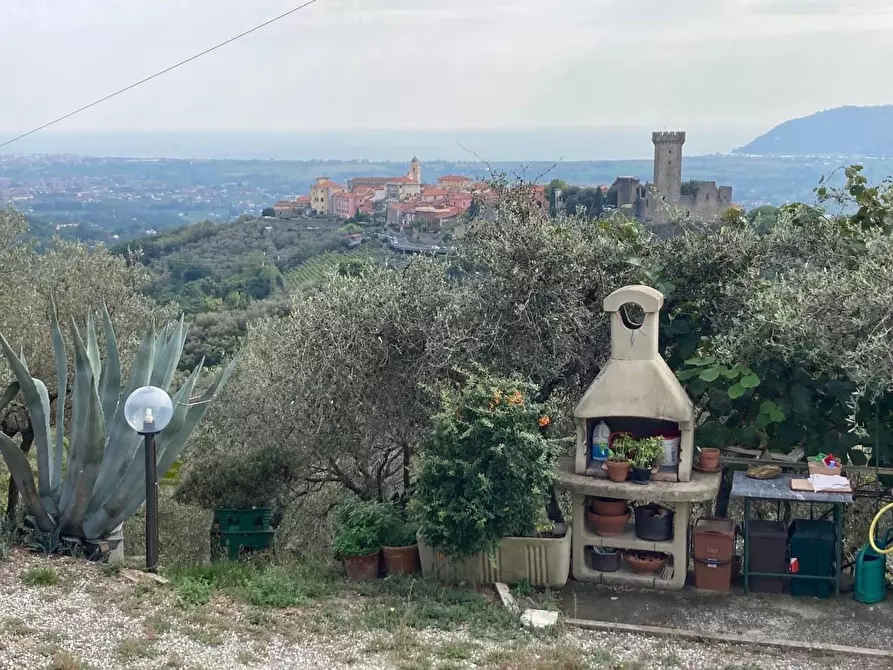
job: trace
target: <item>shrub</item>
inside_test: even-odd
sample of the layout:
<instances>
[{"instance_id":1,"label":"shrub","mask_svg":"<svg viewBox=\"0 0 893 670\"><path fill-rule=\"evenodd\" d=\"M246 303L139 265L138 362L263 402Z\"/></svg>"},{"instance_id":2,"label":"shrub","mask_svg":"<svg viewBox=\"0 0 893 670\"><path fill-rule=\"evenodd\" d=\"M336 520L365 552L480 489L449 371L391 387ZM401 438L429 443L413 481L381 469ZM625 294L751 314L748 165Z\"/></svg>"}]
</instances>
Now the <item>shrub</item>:
<instances>
[{"instance_id":1,"label":"shrub","mask_svg":"<svg viewBox=\"0 0 893 670\"><path fill-rule=\"evenodd\" d=\"M25 571L22 577L23 583L28 586L54 586L60 583L60 577L54 568L49 566L41 566L37 565L30 568Z\"/></svg>"},{"instance_id":2,"label":"shrub","mask_svg":"<svg viewBox=\"0 0 893 670\"><path fill-rule=\"evenodd\" d=\"M418 493L422 514L422 531L427 541L449 556L466 556L492 548L505 536L533 536L545 521L545 505L553 479L556 452L544 435L540 420L545 416L545 408L532 399L537 388L517 378L504 379L473 373L459 391L444 391L441 412L434 417L434 430L419 463Z\"/></svg>"},{"instance_id":3,"label":"shrub","mask_svg":"<svg viewBox=\"0 0 893 670\"><path fill-rule=\"evenodd\" d=\"M342 504L338 510L338 521L334 542L334 549L338 556L363 556L377 552L381 549L386 532L394 526L394 509L388 504L357 500Z\"/></svg>"},{"instance_id":4,"label":"shrub","mask_svg":"<svg viewBox=\"0 0 893 670\"><path fill-rule=\"evenodd\" d=\"M274 507L283 501L297 476L295 458L288 451L264 442L235 446L212 426L201 432L196 449L188 458L174 497L180 502L199 505L207 509L222 508L251 508Z\"/></svg>"}]
</instances>

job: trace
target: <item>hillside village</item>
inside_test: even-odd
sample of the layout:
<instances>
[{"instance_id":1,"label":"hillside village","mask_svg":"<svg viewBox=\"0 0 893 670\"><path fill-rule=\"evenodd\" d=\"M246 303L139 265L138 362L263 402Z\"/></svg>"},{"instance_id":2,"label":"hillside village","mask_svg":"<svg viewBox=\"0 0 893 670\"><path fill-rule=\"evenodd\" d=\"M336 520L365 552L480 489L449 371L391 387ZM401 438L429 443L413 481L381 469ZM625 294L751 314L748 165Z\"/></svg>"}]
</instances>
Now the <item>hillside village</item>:
<instances>
[{"instance_id":1,"label":"hillside village","mask_svg":"<svg viewBox=\"0 0 893 670\"><path fill-rule=\"evenodd\" d=\"M413 157L407 175L392 177L358 177L349 179L345 187L326 176L317 177L308 194L275 203L273 209L277 218L293 218L308 214L331 217L342 221L361 220L378 214L385 216L388 228L401 231L410 228L433 232L451 228L460 216L468 211L476 199L485 201L491 192L490 184L459 175L438 176L435 184L423 184L419 158ZM606 197L609 192L615 195L611 205L644 222L665 223L680 216L707 219L715 218L732 206L732 187L717 185L716 181L682 180L682 148L686 138L686 132L654 132L653 182L643 183L634 176L618 176L610 186L597 186ZM551 193L543 185L532 185L533 199L542 207L560 209L562 205L561 189Z\"/></svg>"},{"instance_id":2,"label":"hillside village","mask_svg":"<svg viewBox=\"0 0 893 670\"><path fill-rule=\"evenodd\" d=\"M489 184L462 175L447 175L438 177L435 184L426 184L422 182L421 163L417 157L412 158L407 175L391 177L357 177L348 180L346 186L335 182L326 176L318 177L307 195L275 203L273 208L277 218L293 218L307 214L332 217L343 221L358 220L378 214L385 216L388 228L402 231L408 228L421 228L429 231L448 228L471 208L475 199L486 199L492 190ZM534 199L543 207L547 206L545 186L533 186Z\"/></svg>"}]
</instances>

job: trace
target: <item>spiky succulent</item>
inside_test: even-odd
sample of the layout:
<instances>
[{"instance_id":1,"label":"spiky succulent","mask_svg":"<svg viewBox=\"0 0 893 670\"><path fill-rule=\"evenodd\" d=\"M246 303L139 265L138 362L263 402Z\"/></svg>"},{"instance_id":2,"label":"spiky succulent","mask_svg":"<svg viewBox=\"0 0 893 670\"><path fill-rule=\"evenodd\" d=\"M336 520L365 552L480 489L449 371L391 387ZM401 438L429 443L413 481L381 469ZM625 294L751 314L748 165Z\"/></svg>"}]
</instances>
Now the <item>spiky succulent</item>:
<instances>
[{"instance_id":1,"label":"spiky succulent","mask_svg":"<svg viewBox=\"0 0 893 670\"><path fill-rule=\"evenodd\" d=\"M0 412L21 392L24 396L33 428L37 465L37 482L27 457L13 440L0 432L0 451L30 513L29 520L41 532L97 545L108 541L145 501L145 465L140 436L125 422L124 401L134 389L148 385L169 389L182 352L187 332L182 317L177 324L168 324L156 335L154 324L149 329L134 360L127 385L121 389L122 374L115 334L107 309L102 315L106 354L102 361L92 314L86 321L86 342L74 321L70 324L75 356L67 462L64 434L68 363L64 341L54 307L52 314L52 336L56 365L58 395L55 410L55 432L50 426L50 399L45 383L31 377L24 356L18 356L1 334L0 345L15 378L0 398ZM174 417L156 439L159 478L174 462L209 405L226 382L234 365L229 363L200 398L191 401L191 396L201 373L200 363L173 396Z\"/></svg>"}]
</instances>

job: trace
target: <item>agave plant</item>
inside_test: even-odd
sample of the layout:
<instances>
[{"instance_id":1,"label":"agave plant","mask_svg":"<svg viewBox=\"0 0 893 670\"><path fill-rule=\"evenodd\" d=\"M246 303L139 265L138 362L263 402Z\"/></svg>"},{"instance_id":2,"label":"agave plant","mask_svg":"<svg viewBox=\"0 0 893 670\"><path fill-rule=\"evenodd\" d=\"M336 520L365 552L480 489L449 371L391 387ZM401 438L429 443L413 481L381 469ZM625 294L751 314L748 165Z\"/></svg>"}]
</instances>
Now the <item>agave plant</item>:
<instances>
[{"instance_id":1,"label":"agave plant","mask_svg":"<svg viewBox=\"0 0 893 670\"><path fill-rule=\"evenodd\" d=\"M67 461L64 431L68 364L66 350L54 306L52 310L52 336L56 365L58 396L55 409L55 432L50 426L50 398L44 382L31 377L24 356L18 356L0 333L0 345L15 378L0 399L0 411L21 392L29 409L36 448L37 482L27 457L13 440L0 432L0 451L28 509L28 523L53 538L52 547L58 547L60 538L102 546L114 545L122 524L145 502L145 466L140 436L131 429L124 418L124 402L133 390L148 385L169 389L179 361L187 333L182 317L177 324L168 324L157 335L153 324L144 338L134 361L126 388L121 387L122 372L114 330L106 308L102 315L106 354L102 361L92 314L86 321L86 342L74 321L70 324L75 356ZM173 396L174 414L168 426L157 437L158 475L163 476L179 455L192 431L232 372L233 362L224 368L208 390L200 398L191 398L202 368L201 362Z\"/></svg>"}]
</instances>

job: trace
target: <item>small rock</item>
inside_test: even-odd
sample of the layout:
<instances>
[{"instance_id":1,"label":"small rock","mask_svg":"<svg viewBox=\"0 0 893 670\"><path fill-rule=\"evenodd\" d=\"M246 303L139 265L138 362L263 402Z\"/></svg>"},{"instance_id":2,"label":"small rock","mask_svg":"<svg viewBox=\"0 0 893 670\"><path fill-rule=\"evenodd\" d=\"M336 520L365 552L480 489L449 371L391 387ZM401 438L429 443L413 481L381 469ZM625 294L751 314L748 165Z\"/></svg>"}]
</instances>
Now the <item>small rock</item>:
<instances>
[{"instance_id":1,"label":"small rock","mask_svg":"<svg viewBox=\"0 0 893 670\"><path fill-rule=\"evenodd\" d=\"M553 626L558 622L558 611L552 611L533 609L526 609L520 618L524 625L535 628L545 628Z\"/></svg>"}]
</instances>

